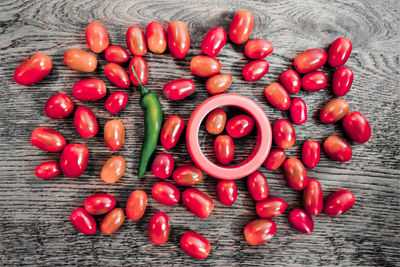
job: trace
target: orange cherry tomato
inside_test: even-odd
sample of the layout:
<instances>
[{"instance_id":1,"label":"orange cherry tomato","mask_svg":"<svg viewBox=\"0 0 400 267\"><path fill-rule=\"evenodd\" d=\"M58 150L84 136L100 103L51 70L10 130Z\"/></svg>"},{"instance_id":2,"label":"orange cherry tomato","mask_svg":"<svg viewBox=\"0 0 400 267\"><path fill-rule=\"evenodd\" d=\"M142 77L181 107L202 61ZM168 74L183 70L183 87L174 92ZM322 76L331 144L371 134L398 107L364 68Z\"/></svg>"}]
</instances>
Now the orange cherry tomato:
<instances>
[{"instance_id":1,"label":"orange cherry tomato","mask_svg":"<svg viewBox=\"0 0 400 267\"><path fill-rule=\"evenodd\" d=\"M86 41L90 49L95 53L100 53L104 51L108 46L109 44L109 39L108 34L106 30L102 24L98 22L91 22L87 27L85 33Z\"/></svg>"},{"instance_id":2,"label":"orange cherry tomato","mask_svg":"<svg viewBox=\"0 0 400 267\"><path fill-rule=\"evenodd\" d=\"M190 46L190 41L189 32L186 24L182 21L172 21L168 26L167 33L168 47L173 57L178 58L182 58L186 56L189 50Z\"/></svg>"},{"instance_id":3,"label":"orange cherry tomato","mask_svg":"<svg viewBox=\"0 0 400 267\"><path fill-rule=\"evenodd\" d=\"M74 115L74 121L75 127L79 134L84 138L88 138L92 137L96 135L98 131L98 125L95 114L88 108L86 107L78 107Z\"/></svg>"},{"instance_id":4,"label":"orange cherry tomato","mask_svg":"<svg viewBox=\"0 0 400 267\"><path fill-rule=\"evenodd\" d=\"M112 84L120 88L128 88L130 84L130 79L127 72L126 71L123 67L115 63L109 63L105 66L104 71L105 76L109 79L109 80Z\"/></svg>"},{"instance_id":5,"label":"orange cherry tomato","mask_svg":"<svg viewBox=\"0 0 400 267\"><path fill-rule=\"evenodd\" d=\"M264 167L269 170L275 170L279 168L283 164L286 159L286 154L284 150L282 149L273 149L275 150L271 150L267 158L264 163Z\"/></svg>"},{"instance_id":6,"label":"orange cherry tomato","mask_svg":"<svg viewBox=\"0 0 400 267\"><path fill-rule=\"evenodd\" d=\"M289 109L291 105L291 101L290 97L288 93L281 84L277 82L273 82L273 83L266 87L264 92L267 99L269 103L275 107L281 110L285 110Z\"/></svg>"},{"instance_id":7,"label":"orange cherry tomato","mask_svg":"<svg viewBox=\"0 0 400 267\"><path fill-rule=\"evenodd\" d=\"M141 190L134 190L130 195L127 202L126 207L126 214L129 219L134 220L138 220L143 217L144 214L147 206L148 198L146 192L145 192Z\"/></svg>"},{"instance_id":8,"label":"orange cherry tomato","mask_svg":"<svg viewBox=\"0 0 400 267\"><path fill-rule=\"evenodd\" d=\"M260 79L268 72L269 68L269 64L266 60L260 59L251 62L245 65L242 71L242 75L245 81L252 82L259 80Z\"/></svg>"},{"instance_id":9,"label":"orange cherry tomato","mask_svg":"<svg viewBox=\"0 0 400 267\"><path fill-rule=\"evenodd\" d=\"M153 22L149 23L146 29L146 38L148 49L154 53L160 54L164 52L166 52L165 51L167 47L167 39L166 32L162 25L159 22L155 21L151 21Z\"/></svg>"},{"instance_id":10,"label":"orange cherry tomato","mask_svg":"<svg viewBox=\"0 0 400 267\"><path fill-rule=\"evenodd\" d=\"M234 155L234 144L232 138L228 135L218 135L214 142L214 150L217 160L222 164L226 165L230 164L233 159Z\"/></svg>"},{"instance_id":11,"label":"orange cherry tomato","mask_svg":"<svg viewBox=\"0 0 400 267\"><path fill-rule=\"evenodd\" d=\"M109 158L103 166L100 174L101 178L105 183L112 184L116 182L121 179L121 178L124 174L126 165L126 163L123 157L119 156L111 156L113 157Z\"/></svg>"},{"instance_id":12,"label":"orange cherry tomato","mask_svg":"<svg viewBox=\"0 0 400 267\"><path fill-rule=\"evenodd\" d=\"M40 149L50 152L58 152L62 150L66 145L66 141L64 137L59 133L57 131L42 127L37 127L32 133L30 139L31 144L35 146Z\"/></svg>"},{"instance_id":13,"label":"orange cherry tomato","mask_svg":"<svg viewBox=\"0 0 400 267\"><path fill-rule=\"evenodd\" d=\"M206 83L206 87L209 94L214 95L218 94L223 93L229 88L232 82L232 75L224 73L223 73L212 76L208 79Z\"/></svg>"},{"instance_id":14,"label":"orange cherry tomato","mask_svg":"<svg viewBox=\"0 0 400 267\"><path fill-rule=\"evenodd\" d=\"M349 144L344 140L336 136L330 136L323 142L323 147L328 156L333 160L341 162L346 162L350 160L352 156L352 150Z\"/></svg>"},{"instance_id":15,"label":"orange cherry tomato","mask_svg":"<svg viewBox=\"0 0 400 267\"><path fill-rule=\"evenodd\" d=\"M294 66L297 72L302 73L306 73L314 71L320 68L326 63L328 54L323 50L321 49L310 49L308 50L301 52L303 53L298 54L294 60Z\"/></svg>"},{"instance_id":16,"label":"orange cherry tomato","mask_svg":"<svg viewBox=\"0 0 400 267\"><path fill-rule=\"evenodd\" d=\"M199 183L203 180L203 174L201 170L197 167L193 165L186 165L179 167L173 172L172 177L175 182L180 185L185 186L192 186Z\"/></svg>"},{"instance_id":17,"label":"orange cherry tomato","mask_svg":"<svg viewBox=\"0 0 400 267\"><path fill-rule=\"evenodd\" d=\"M296 136L295 131L292 125L288 120L284 119L280 119L275 122L275 123L273 127L273 139L275 143L278 147L282 149L286 149L291 147L295 144Z\"/></svg>"},{"instance_id":18,"label":"orange cherry tomato","mask_svg":"<svg viewBox=\"0 0 400 267\"><path fill-rule=\"evenodd\" d=\"M131 70L131 66L133 65L136 74L143 85L146 85L148 81L149 76L149 72L148 65L146 61L143 57L139 56L133 56L129 64L129 76L131 81L135 86L139 86L139 84Z\"/></svg>"},{"instance_id":19,"label":"orange cherry tomato","mask_svg":"<svg viewBox=\"0 0 400 267\"><path fill-rule=\"evenodd\" d=\"M169 237L170 229L170 224L168 216L165 213L161 212L156 212L158 213L154 214L149 223L148 230L148 234L150 242L154 244L159 245L166 243Z\"/></svg>"},{"instance_id":20,"label":"orange cherry tomato","mask_svg":"<svg viewBox=\"0 0 400 267\"><path fill-rule=\"evenodd\" d=\"M303 199L304 209L311 215L315 216L319 214L320 214L323 209L324 204L323 203L323 196L321 186L319 182L317 180L313 179L309 179L307 185L304 190L303 195Z\"/></svg>"},{"instance_id":21,"label":"orange cherry tomato","mask_svg":"<svg viewBox=\"0 0 400 267\"><path fill-rule=\"evenodd\" d=\"M205 36L202 42L201 47L202 52L207 55L211 57L213 57L217 56L225 44L227 39L227 35L225 31L222 27L216 27L212 29L205 35Z\"/></svg>"},{"instance_id":22,"label":"orange cherry tomato","mask_svg":"<svg viewBox=\"0 0 400 267\"><path fill-rule=\"evenodd\" d=\"M320 114L320 119L322 123L334 123L344 118L348 113L349 109L349 104L343 99L341 99L337 98L339 99L334 99L329 102L321 109Z\"/></svg>"},{"instance_id":23,"label":"orange cherry tomato","mask_svg":"<svg viewBox=\"0 0 400 267\"><path fill-rule=\"evenodd\" d=\"M192 73L198 76L203 77L209 77L214 75L220 72L221 68L222 67L220 62L216 59L212 57L201 55L192 58L190 65L190 69Z\"/></svg>"},{"instance_id":24,"label":"orange cherry tomato","mask_svg":"<svg viewBox=\"0 0 400 267\"><path fill-rule=\"evenodd\" d=\"M97 61L96 57L92 53L88 52L78 49L70 49L65 52L64 57L64 62L67 67L73 70L84 72L92 72L96 69L97 65Z\"/></svg>"},{"instance_id":25,"label":"orange cherry tomato","mask_svg":"<svg viewBox=\"0 0 400 267\"><path fill-rule=\"evenodd\" d=\"M174 147L178 142L182 132L183 132L184 127L184 123L183 119L175 115L171 115L165 122L161 131L160 138L162 146L166 149L170 149Z\"/></svg>"},{"instance_id":26,"label":"orange cherry tomato","mask_svg":"<svg viewBox=\"0 0 400 267\"><path fill-rule=\"evenodd\" d=\"M75 98L82 101L93 101L98 100L102 98L106 95L107 92L105 83L101 80L93 78L89 79L87 79L81 80L75 83L72 89L72 92Z\"/></svg>"},{"instance_id":27,"label":"orange cherry tomato","mask_svg":"<svg viewBox=\"0 0 400 267\"><path fill-rule=\"evenodd\" d=\"M220 134L224 129L226 124L227 116L224 110L220 108L218 108L214 110L208 115L206 122L206 129L208 133L216 135Z\"/></svg>"},{"instance_id":28,"label":"orange cherry tomato","mask_svg":"<svg viewBox=\"0 0 400 267\"><path fill-rule=\"evenodd\" d=\"M125 131L124 124L119 120L111 120L106 123L106 124L104 128L104 138L107 145L110 149L114 151L119 150L122 146L124 142L125 136Z\"/></svg>"},{"instance_id":29,"label":"orange cherry tomato","mask_svg":"<svg viewBox=\"0 0 400 267\"><path fill-rule=\"evenodd\" d=\"M261 39L254 39L247 42L244 48L245 55L248 57L252 59L261 59L266 57L272 53L274 48L272 44L269 41Z\"/></svg>"},{"instance_id":30,"label":"orange cherry tomato","mask_svg":"<svg viewBox=\"0 0 400 267\"><path fill-rule=\"evenodd\" d=\"M147 52L146 40L143 31L137 26L132 26L127 30L126 37L126 41L128 48L131 53L132 54L138 56L144 56Z\"/></svg>"},{"instance_id":31,"label":"orange cherry tomato","mask_svg":"<svg viewBox=\"0 0 400 267\"><path fill-rule=\"evenodd\" d=\"M297 190L301 190L305 188L308 182L308 176L306 170L304 166L300 160L296 158L291 158L285 161L283 168L285 178L288 183L293 189Z\"/></svg>"},{"instance_id":32,"label":"orange cherry tomato","mask_svg":"<svg viewBox=\"0 0 400 267\"><path fill-rule=\"evenodd\" d=\"M105 58L108 62L115 63L119 63L119 64L127 62L129 59L129 53L123 48L119 46L110 46L106 48L105 53Z\"/></svg>"},{"instance_id":33,"label":"orange cherry tomato","mask_svg":"<svg viewBox=\"0 0 400 267\"><path fill-rule=\"evenodd\" d=\"M246 241L251 245L260 245L265 243L272 239L272 238L276 232L276 223L269 219L257 219L247 224L244 230L244 233Z\"/></svg>"},{"instance_id":34,"label":"orange cherry tomato","mask_svg":"<svg viewBox=\"0 0 400 267\"><path fill-rule=\"evenodd\" d=\"M246 10L239 10L234 16L230 25L229 32L229 36L232 42L236 43L237 44L242 44L248 40L249 39L253 29L254 23L254 18L251 12Z\"/></svg>"},{"instance_id":35,"label":"orange cherry tomato","mask_svg":"<svg viewBox=\"0 0 400 267\"><path fill-rule=\"evenodd\" d=\"M121 208L115 208L106 215L103 220L101 224L101 229L104 234L109 235L113 233L121 227L125 219L125 215L123 209Z\"/></svg>"},{"instance_id":36,"label":"orange cherry tomato","mask_svg":"<svg viewBox=\"0 0 400 267\"><path fill-rule=\"evenodd\" d=\"M36 83L40 81L49 74L53 66L52 61L46 54L38 53L33 55L21 63L16 69L14 73L14 78L15 82L21 85L31 85Z\"/></svg>"}]
</instances>

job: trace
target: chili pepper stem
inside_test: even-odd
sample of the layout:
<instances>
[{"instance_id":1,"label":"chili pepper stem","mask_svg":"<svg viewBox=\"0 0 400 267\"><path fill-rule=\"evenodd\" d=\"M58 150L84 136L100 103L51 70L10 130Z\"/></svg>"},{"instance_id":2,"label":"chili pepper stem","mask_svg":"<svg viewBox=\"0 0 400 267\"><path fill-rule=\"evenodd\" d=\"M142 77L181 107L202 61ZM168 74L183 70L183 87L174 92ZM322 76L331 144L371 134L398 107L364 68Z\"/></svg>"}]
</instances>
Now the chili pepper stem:
<instances>
[{"instance_id":1,"label":"chili pepper stem","mask_svg":"<svg viewBox=\"0 0 400 267\"><path fill-rule=\"evenodd\" d=\"M141 93L141 95L147 94L149 92L148 88L144 86L138 77L134 69L134 64L133 66L132 64L131 69L136 79L139 84L140 89Z\"/></svg>"}]
</instances>

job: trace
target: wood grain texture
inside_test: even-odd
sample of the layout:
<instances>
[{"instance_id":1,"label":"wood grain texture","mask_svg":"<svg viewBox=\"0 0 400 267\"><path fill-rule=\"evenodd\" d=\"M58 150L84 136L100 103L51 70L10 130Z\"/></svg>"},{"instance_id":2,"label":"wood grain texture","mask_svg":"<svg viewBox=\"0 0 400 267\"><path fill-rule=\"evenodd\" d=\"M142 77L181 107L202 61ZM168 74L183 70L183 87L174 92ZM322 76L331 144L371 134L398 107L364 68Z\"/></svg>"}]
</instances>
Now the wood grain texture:
<instances>
[{"instance_id":1,"label":"wood grain texture","mask_svg":"<svg viewBox=\"0 0 400 267\"><path fill-rule=\"evenodd\" d=\"M143 1L111 0L107 1L1 0L0 5L0 175L0 265L77 265L120 266L131 265L164 266L266 266L298 265L317 266L399 266L399 192L400 161L399 148L399 117L400 10L398 1L353 0L333 1L314 0L310 1L222 1ZM107 192L114 196L123 209L130 194L134 189L143 189L151 196L151 187L158 180L149 173L142 181L136 178L142 139L143 117L136 88L128 88L129 104L119 115L111 116L104 108L104 99L93 103L82 103L74 99L76 106L84 105L93 109L101 127L111 118L120 118L126 126L126 142L120 151L111 153L104 144L102 130L96 137L86 140L81 139L73 126L73 119L51 120L44 115L43 108L46 99L55 93L63 92L71 96L72 85L81 78L100 77L106 82L110 93L118 90L106 80L102 70L106 63L103 55L99 55L99 67L94 74L83 74L67 69L62 60L63 54L69 48L87 48L84 36L85 26L92 21L99 21L106 27L112 44L125 46L125 33L128 26L139 25L143 30L152 20L158 20L166 27L171 20L183 20L188 24L192 43L188 56L181 60L173 59L168 52L162 55L146 54L151 73L148 87L160 96L166 117L176 113L187 121L195 107L208 97L203 80L189 73L189 60L200 52L201 39L211 27L222 26L227 30L234 13L240 9L248 9L255 15L255 26L251 38L265 38L274 44L275 51L268 59L271 68L265 78L253 83L243 82L240 69L248 62L243 53L243 47L228 43L219 56L224 71L235 76L230 92L246 95L260 104L272 122L289 115L268 105L262 93L266 85L278 80L280 74L291 65L296 54L308 48L327 48L336 37L345 36L353 41L353 52L346 65L354 70L355 77L352 89L344 98L350 103L351 109L361 111L372 125L372 139L364 145L352 143L353 159L345 164L332 161L322 152L320 164L308 175L319 180L326 196L340 188L350 189L357 198L355 206L345 216L331 217L321 214L315 218L315 231L309 235L300 234L288 225L287 215L292 208L301 206L302 194L291 189L284 180L281 170L271 172L259 168L268 178L271 194L288 200L288 210L275 220L278 232L269 243L256 247L248 246L242 234L244 226L256 217L255 203L247 193L245 179L238 181L239 196L233 207L224 207L217 199L215 178L208 177L196 187L210 195L215 201L215 209L208 219L198 219L181 204L173 207L163 206L150 197L146 214L139 222L127 221L114 235L106 236L99 231L94 236L85 236L77 232L69 221L69 214L94 192ZM85 143L91 152L87 171L78 179L69 179L63 176L50 180L39 180L34 175L34 167L43 161L59 158L59 154L42 152L29 144L29 136L36 126L45 126L60 131L70 143ZM297 137L296 146L287 150L289 157L299 157L302 143L311 138L320 141L333 134L344 136L340 124L322 125L318 120L318 112L322 105L334 97L330 85L322 91L311 94L303 91L297 94L306 101L310 118L305 125L295 126ZM52 58L54 67L50 75L38 84L26 88L13 82L13 72L20 62L36 52L44 52ZM180 238L187 229L199 232L210 241L213 250L205 261L194 260L182 252L179 245ZM152 245L147 239L147 225L155 211L164 211L170 216L171 234L168 242L161 246ZM162 95L162 85L175 78L192 78L196 81L197 93L182 102L169 102ZM115 185L106 185L99 178L101 167L112 154L124 156L127 161L126 175ZM191 162L182 139L171 152L179 165ZM202 135L205 152L212 156L212 142ZM249 153L247 149L237 151L239 160ZM253 141L242 141L236 146L251 146ZM333 69L323 67L330 81Z\"/></svg>"}]
</instances>

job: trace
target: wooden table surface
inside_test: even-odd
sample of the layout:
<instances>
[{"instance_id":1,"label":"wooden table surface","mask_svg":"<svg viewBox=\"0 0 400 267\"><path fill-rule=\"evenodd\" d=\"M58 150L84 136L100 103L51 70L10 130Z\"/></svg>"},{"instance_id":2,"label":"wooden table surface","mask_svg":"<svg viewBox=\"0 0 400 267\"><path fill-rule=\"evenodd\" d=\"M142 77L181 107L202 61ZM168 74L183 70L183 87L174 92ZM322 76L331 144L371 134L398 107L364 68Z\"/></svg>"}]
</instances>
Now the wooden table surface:
<instances>
[{"instance_id":1,"label":"wooden table surface","mask_svg":"<svg viewBox=\"0 0 400 267\"><path fill-rule=\"evenodd\" d=\"M137 265L158 266L162 265L185 266L197 265L228 266L302 265L315 266L392 266L399 265L399 109L400 17L399 1L352 0L342 1L202 1L130 1L126 0L100 1L2 0L0 4L0 159L0 265L83 265L114 266ZM367 144L351 143L354 157L347 163L333 162L322 151L320 163L315 169L308 171L309 177L320 180L325 197L340 188L351 190L356 198L356 205L344 216L330 217L323 214L314 217L315 229L311 235L300 234L289 225L287 218L290 209L302 206L302 193L294 191L286 184L281 170L269 171L261 167L269 182L270 194L284 198L289 203L285 213L273 220L277 223L277 233L269 243L255 247L247 244L243 235L243 226L257 217L254 202L247 192L245 179L237 181L239 197L233 207L225 207L219 202L216 192L217 179L207 176L197 187L212 197L216 207L207 219L198 219L180 203L172 207L162 206L151 197L151 186L158 180L150 172L140 181L137 176L143 129L143 114L139 104L139 92L134 86L126 90L130 98L128 106L117 115L110 115L104 108L105 99L90 104L73 100L76 106L87 106L94 110L101 129L107 120L114 118L122 120L126 127L126 139L122 150L113 153L105 146L102 129L95 137L85 140L76 133L72 117L54 121L45 116L43 108L48 96L62 92L70 95L73 84L82 78L99 77L105 81L110 93L119 90L108 82L103 73L106 62L103 55L98 55L100 65L93 74L80 73L67 69L62 60L64 52L71 48L88 49L83 32L90 21L99 21L106 27L112 44L125 46L125 32L129 26L137 25L144 29L150 21L158 20L166 27L171 20L183 20L188 24L192 47L184 60L173 59L169 53L158 55L149 53L145 56L150 68L148 87L159 95L165 115L177 114L187 122L193 110L208 97L204 80L193 76L189 70L190 58L199 54L201 41L207 31L216 26L222 26L227 30L234 13L241 9L249 9L254 15L256 21L251 38L264 38L273 43L275 50L267 59L270 65L269 73L258 82L248 83L241 79L241 70L248 61L243 54L243 47L228 42L218 57L225 71L235 76L229 92L243 94L260 104L272 123L281 118L288 118L288 114L269 105L263 95L264 87L278 79L281 73L292 66L293 59L301 51L312 48L327 48L336 38L344 36L353 41L353 51L346 65L354 70L355 76L352 88L344 98L350 105L350 109L362 112L372 125L372 137ZM90 193L103 192L112 194L123 209L131 192L137 188L149 193L149 204L144 217L138 222L127 220L119 230L109 237L98 231L92 236L85 236L77 231L69 221L69 215ZM40 162L59 158L60 153L47 153L32 146L29 141L30 133L38 126L50 127L62 133L70 143L86 144L91 152L88 166L81 178L69 179L62 175L49 181L35 178L34 169ZM323 70L328 76L328 87L320 92L310 93L303 91L296 95L304 99L308 106L309 118L306 124L295 126L297 139L294 147L286 150L289 157L300 157L302 144L311 138L321 142L329 135L345 136L340 124L322 125L318 119L319 109L334 96L330 85L333 69L324 66ZM21 61L39 51L52 57L54 67L50 75L35 86L19 86L13 80L13 72ZM203 261L192 259L180 249L179 242L183 233L189 230L199 232L209 240L212 248L209 257ZM156 211L167 212L171 223L171 233L167 243L160 246L151 245L147 236L148 221ZM164 83L177 78L192 78L196 84L196 94L180 102L167 101L161 94ZM99 177L101 167L110 155L122 155L127 161L125 176L114 185L104 184ZM191 162L183 139L170 151L178 164ZM237 159L241 160L248 154L255 138L236 142ZM203 136L201 141L208 155L212 156L212 139ZM164 151L160 145L156 151Z\"/></svg>"}]
</instances>

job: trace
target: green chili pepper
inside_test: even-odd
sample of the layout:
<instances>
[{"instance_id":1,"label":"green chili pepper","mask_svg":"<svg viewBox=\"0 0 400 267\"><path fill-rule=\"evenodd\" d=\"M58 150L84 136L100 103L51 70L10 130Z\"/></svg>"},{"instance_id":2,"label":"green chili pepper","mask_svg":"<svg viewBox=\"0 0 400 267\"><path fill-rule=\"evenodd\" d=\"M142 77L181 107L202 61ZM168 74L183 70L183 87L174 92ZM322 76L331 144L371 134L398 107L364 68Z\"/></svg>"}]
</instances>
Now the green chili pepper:
<instances>
[{"instance_id":1,"label":"green chili pepper","mask_svg":"<svg viewBox=\"0 0 400 267\"><path fill-rule=\"evenodd\" d=\"M141 156L138 175L138 178L142 178L147 168L148 163L157 145L162 125L163 115L160 102L156 94L143 85L135 73L134 67L132 64L131 68L134 75L136 79L139 84L141 95L140 104L144 112L144 117L145 133L144 140L141 152Z\"/></svg>"}]
</instances>

